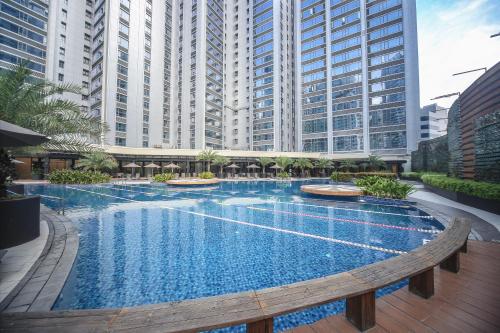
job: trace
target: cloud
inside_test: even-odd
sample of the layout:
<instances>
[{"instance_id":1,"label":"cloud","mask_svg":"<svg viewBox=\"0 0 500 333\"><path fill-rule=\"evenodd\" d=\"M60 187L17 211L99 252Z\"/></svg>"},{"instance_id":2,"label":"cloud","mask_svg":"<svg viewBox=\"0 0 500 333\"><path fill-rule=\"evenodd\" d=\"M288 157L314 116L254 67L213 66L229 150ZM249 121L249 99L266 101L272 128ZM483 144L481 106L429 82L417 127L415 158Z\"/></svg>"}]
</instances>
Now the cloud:
<instances>
[{"instance_id":1,"label":"cloud","mask_svg":"<svg viewBox=\"0 0 500 333\"><path fill-rule=\"evenodd\" d=\"M464 6L455 5L450 8L444 4L440 6L429 6L422 4L419 10L419 56L421 105L429 104L432 97L464 90L476 79L480 76L482 72L477 72L454 77L451 74L481 67L490 67L500 60L500 38L490 39L490 35L500 31L500 22L490 16L498 9L494 3L483 0L460 2ZM449 106L453 102L453 98L439 100L439 104Z\"/></svg>"}]
</instances>

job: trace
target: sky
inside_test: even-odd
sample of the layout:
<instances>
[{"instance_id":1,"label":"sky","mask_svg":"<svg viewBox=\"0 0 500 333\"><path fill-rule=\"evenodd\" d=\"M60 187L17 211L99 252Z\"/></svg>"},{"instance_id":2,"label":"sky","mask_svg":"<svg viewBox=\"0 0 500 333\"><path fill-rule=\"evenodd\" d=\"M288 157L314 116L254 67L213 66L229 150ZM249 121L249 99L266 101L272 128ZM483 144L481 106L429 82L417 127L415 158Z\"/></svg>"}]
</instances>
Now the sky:
<instances>
[{"instance_id":1,"label":"sky","mask_svg":"<svg viewBox=\"0 0 500 333\"><path fill-rule=\"evenodd\" d=\"M500 32L500 0L416 0L417 8L420 86L420 102L422 106L434 103L431 98L445 94L464 91L469 85L483 73L482 71L456 76L451 75L455 73L483 67L490 68L500 60L500 37L491 38L489 36ZM448 108L455 98L447 98L436 101L440 105Z\"/></svg>"}]
</instances>

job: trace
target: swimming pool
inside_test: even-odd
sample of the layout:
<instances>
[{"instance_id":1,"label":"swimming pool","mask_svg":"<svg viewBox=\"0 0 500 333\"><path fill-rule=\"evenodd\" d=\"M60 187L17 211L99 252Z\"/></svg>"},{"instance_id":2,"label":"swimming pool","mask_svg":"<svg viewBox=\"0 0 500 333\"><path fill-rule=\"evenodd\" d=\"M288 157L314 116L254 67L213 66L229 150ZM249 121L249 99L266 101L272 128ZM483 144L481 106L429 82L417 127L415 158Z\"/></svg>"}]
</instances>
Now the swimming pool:
<instances>
[{"instance_id":1,"label":"swimming pool","mask_svg":"<svg viewBox=\"0 0 500 333\"><path fill-rule=\"evenodd\" d=\"M333 274L385 259L413 249L434 238L443 227L438 221L419 210L404 203L392 201L349 202L320 199L302 194L299 187L306 183L323 183L328 182L315 180L286 182L258 181L226 182L206 188L179 188L156 184L100 185L32 185L27 188L29 193L65 197L66 215L74 221L79 231L80 243L78 254L69 277L53 309L75 309L112 308L182 300L282 285ZM281 330L308 323L343 310L343 301L277 318L274 327ZM403 284L399 284L379 291L379 296ZM57 207L57 202L42 200L47 206Z\"/></svg>"}]
</instances>

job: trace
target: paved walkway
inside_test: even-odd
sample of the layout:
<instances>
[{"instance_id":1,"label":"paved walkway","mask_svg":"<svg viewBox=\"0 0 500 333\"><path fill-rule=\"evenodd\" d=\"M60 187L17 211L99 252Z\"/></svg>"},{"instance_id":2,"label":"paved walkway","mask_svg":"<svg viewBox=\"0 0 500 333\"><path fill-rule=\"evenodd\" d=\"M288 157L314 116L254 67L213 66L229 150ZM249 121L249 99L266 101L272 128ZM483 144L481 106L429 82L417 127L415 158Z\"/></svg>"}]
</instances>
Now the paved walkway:
<instances>
[{"instance_id":1,"label":"paved walkway","mask_svg":"<svg viewBox=\"0 0 500 333\"><path fill-rule=\"evenodd\" d=\"M0 312L17 312L50 311L61 290L70 271L77 252L79 242L77 233L75 228L70 220L64 216L58 214L52 210L41 205L41 220L46 221L45 225L49 227L45 233L48 234L47 242L44 242L45 248L37 254L31 249L24 249L27 256L34 255L28 259L24 258L27 262L32 262L30 269L18 274L18 279L11 290L7 292L4 298L0 303ZM4 259L0 265L0 271L4 266ZM10 254L8 253L4 258Z\"/></svg>"},{"instance_id":2,"label":"paved walkway","mask_svg":"<svg viewBox=\"0 0 500 333\"><path fill-rule=\"evenodd\" d=\"M410 199L417 199L440 204L459 209L470 213L475 215L496 227L499 232L500 230L500 215L489 212L476 208L465 205L449 199L443 197L431 192L419 189L416 192L410 195Z\"/></svg>"},{"instance_id":3,"label":"paved walkway","mask_svg":"<svg viewBox=\"0 0 500 333\"><path fill-rule=\"evenodd\" d=\"M367 332L464 332L500 332L500 282L497 278L500 274L500 244L476 241L469 241L469 253L461 255L461 271L457 274L435 268L435 295L429 299L424 299L409 292L407 287L376 300L376 326ZM349 323L343 314L326 318L312 324L292 329L288 333L313 333L358 332L356 328Z\"/></svg>"},{"instance_id":4,"label":"paved walkway","mask_svg":"<svg viewBox=\"0 0 500 333\"><path fill-rule=\"evenodd\" d=\"M46 244L49 234L49 230L47 222L43 218L40 222L40 236L33 240L24 244L6 249L7 253L1 258L0 267L0 305L5 298L6 298L30 270L36 262L42 253Z\"/></svg>"},{"instance_id":5,"label":"paved walkway","mask_svg":"<svg viewBox=\"0 0 500 333\"><path fill-rule=\"evenodd\" d=\"M463 217L472 221L473 234L478 239L486 241L493 241L500 242L500 232L498 228L500 221L500 216L495 214L491 213L472 207L464 205L440 196L434 193L427 191L422 188L417 188L417 192L410 195L410 200L414 201L424 207L424 209L432 213L432 215L437 217L441 216L446 220L454 216Z\"/></svg>"}]
</instances>

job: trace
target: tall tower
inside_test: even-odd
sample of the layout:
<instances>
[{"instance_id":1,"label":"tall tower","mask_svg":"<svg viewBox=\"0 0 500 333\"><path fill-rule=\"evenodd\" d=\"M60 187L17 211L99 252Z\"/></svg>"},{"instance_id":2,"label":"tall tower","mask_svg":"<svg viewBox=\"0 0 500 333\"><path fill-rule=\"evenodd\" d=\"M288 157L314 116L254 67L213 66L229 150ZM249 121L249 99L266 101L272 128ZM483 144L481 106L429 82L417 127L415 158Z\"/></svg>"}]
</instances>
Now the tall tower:
<instances>
[{"instance_id":1,"label":"tall tower","mask_svg":"<svg viewBox=\"0 0 500 333\"><path fill-rule=\"evenodd\" d=\"M252 76L253 81L251 95L252 103L250 107L252 116L252 129L251 146L252 150L273 151L293 151L295 147L294 89L294 9L292 1L276 0L253 1L253 15Z\"/></svg>"},{"instance_id":2,"label":"tall tower","mask_svg":"<svg viewBox=\"0 0 500 333\"><path fill-rule=\"evenodd\" d=\"M158 0L132 1L126 0L115 1L102 0L94 3L93 37L91 83L91 111L93 115L98 116L109 125L110 130L106 135L106 143L134 147L151 147L162 146L166 126L168 126L168 119L165 115L170 100L164 96L169 94L169 87L164 85L169 79L169 71L164 69L168 66L170 48L166 46L168 26L166 19L169 12L169 2Z\"/></svg>"},{"instance_id":3,"label":"tall tower","mask_svg":"<svg viewBox=\"0 0 500 333\"><path fill-rule=\"evenodd\" d=\"M90 82L92 39L93 5L92 1L80 0L72 1L51 1L49 9L47 61L46 79L59 84L68 83L81 87L81 93L64 93L63 98L70 100L79 105L82 110L89 111L90 97Z\"/></svg>"},{"instance_id":4,"label":"tall tower","mask_svg":"<svg viewBox=\"0 0 500 333\"><path fill-rule=\"evenodd\" d=\"M201 149L206 148L223 149L223 118L224 100L223 96L224 80L223 74L224 70L223 60L224 48L224 0L210 0L204 1L184 0L178 2L176 10L179 20L176 25L177 33L175 39L177 44L176 85L174 91L177 104L173 113L175 120L171 122L174 128L178 148L194 148Z\"/></svg>"},{"instance_id":5,"label":"tall tower","mask_svg":"<svg viewBox=\"0 0 500 333\"><path fill-rule=\"evenodd\" d=\"M47 37L49 10L49 3L45 0L19 1L8 0L0 0L0 70L10 69L13 66L29 59L27 66L32 72L32 78L44 79L46 72L47 44Z\"/></svg>"},{"instance_id":6,"label":"tall tower","mask_svg":"<svg viewBox=\"0 0 500 333\"><path fill-rule=\"evenodd\" d=\"M309 0L296 2L297 20L297 57L300 61L297 67L297 110L299 132L298 139L299 150L331 153L354 152L385 155L405 155L415 148L416 142L416 128L419 96L418 83L418 60L415 6L415 0L393 0L371 1L362 0L340 1L318 1Z\"/></svg>"}]
</instances>

